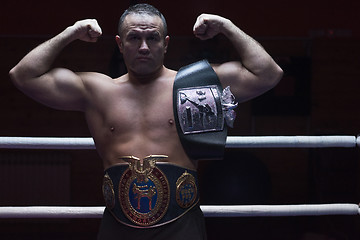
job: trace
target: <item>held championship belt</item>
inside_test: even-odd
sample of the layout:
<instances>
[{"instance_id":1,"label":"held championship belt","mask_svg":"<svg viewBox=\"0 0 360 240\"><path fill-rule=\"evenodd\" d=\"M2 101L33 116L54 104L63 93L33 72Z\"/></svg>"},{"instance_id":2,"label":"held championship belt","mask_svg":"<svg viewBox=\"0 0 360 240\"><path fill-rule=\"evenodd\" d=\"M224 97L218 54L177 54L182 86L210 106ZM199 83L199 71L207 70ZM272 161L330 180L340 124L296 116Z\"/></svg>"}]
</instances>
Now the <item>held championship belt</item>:
<instances>
[{"instance_id":1,"label":"held championship belt","mask_svg":"<svg viewBox=\"0 0 360 240\"><path fill-rule=\"evenodd\" d=\"M194 160L205 159L221 159L223 157L227 135L227 124L231 127L236 116L234 109L238 104L234 102L235 98L230 91L230 87L227 87L223 90L218 77L206 59L183 67L179 70L174 81L173 94L173 105L175 120L179 137L183 147L189 158Z\"/></svg>"},{"instance_id":2,"label":"held championship belt","mask_svg":"<svg viewBox=\"0 0 360 240\"><path fill-rule=\"evenodd\" d=\"M107 208L118 221L128 226L139 228L149 228L163 225L178 219L193 207L198 204L199 199L197 173L198 172L167 163L160 163L156 164L156 161L168 157L163 155L151 155L142 160L132 156L123 157L119 158L129 163L116 165L106 170L103 181L103 194Z\"/></svg>"}]
</instances>

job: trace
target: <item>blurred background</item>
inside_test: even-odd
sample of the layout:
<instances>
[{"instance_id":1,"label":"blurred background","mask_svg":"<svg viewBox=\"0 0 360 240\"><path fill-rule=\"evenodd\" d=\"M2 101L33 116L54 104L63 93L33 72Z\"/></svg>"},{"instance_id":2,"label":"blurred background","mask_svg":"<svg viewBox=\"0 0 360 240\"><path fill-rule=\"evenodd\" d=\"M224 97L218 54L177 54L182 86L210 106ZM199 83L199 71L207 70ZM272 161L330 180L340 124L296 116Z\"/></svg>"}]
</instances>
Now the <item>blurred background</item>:
<instances>
[{"instance_id":1,"label":"blurred background","mask_svg":"<svg viewBox=\"0 0 360 240\"><path fill-rule=\"evenodd\" d=\"M358 93L360 85L360 39L359 16L360 2L354 0L332 1L319 0L289 1L282 0L264 1L215 0L199 1L183 0L179 2L158 0L146 1L93 1L66 0L54 2L48 1L3 0L0 5L0 136L38 136L83 137L90 136L82 113L53 110L39 104L25 96L9 82L8 71L29 51L78 20L86 18L96 18L103 29L103 37L95 44L76 42L70 44L61 54L54 65L67 67L75 71L97 71L116 77L125 72L124 64L115 42L118 20L123 11L131 4L142 2L153 4L166 16L171 40L165 62L165 66L177 70L184 65L203 58L215 63L238 58L231 45L222 35L205 42L193 38L192 28L197 16L202 13L218 14L228 18L263 45L283 69L285 73L283 79L274 89L260 97L239 106L235 128L230 130L229 135L237 136L286 135L357 135L359 131ZM224 161L202 161L199 165L201 180L201 204L245 204L358 203L360 190L359 163L359 152L356 148L296 149L276 149L227 149ZM101 160L95 151L89 150L14 150L0 149L0 206L104 206L101 191L103 172ZM360 239L359 216L320 216L316 217L244 218L206 218L209 239ZM0 239L96 239L100 219L1 219L0 224Z\"/></svg>"}]
</instances>

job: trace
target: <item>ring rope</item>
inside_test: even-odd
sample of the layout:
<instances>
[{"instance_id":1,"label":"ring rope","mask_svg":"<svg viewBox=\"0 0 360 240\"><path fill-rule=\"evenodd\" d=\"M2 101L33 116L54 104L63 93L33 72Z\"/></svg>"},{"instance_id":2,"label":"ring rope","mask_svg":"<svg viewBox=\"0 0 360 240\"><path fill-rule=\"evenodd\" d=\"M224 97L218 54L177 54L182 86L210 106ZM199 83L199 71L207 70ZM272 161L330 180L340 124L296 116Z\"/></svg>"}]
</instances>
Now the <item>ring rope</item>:
<instances>
[{"instance_id":1,"label":"ring rope","mask_svg":"<svg viewBox=\"0 0 360 240\"><path fill-rule=\"evenodd\" d=\"M358 204L344 203L346 204L312 204L290 205L215 205L202 205L201 208L205 217L247 217L296 216L313 216L336 215L359 215L360 213ZM86 207L62 206L58 207L50 206L30 206L28 207L0 207L0 218L4 219L5 218L11 219L16 218L101 218L105 208L101 206L91 207Z\"/></svg>"},{"instance_id":2,"label":"ring rope","mask_svg":"<svg viewBox=\"0 0 360 240\"><path fill-rule=\"evenodd\" d=\"M92 137L87 137L55 137L0 137L0 148L7 149L65 149L63 150L70 149L95 149L95 145Z\"/></svg>"},{"instance_id":3,"label":"ring rope","mask_svg":"<svg viewBox=\"0 0 360 240\"><path fill-rule=\"evenodd\" d=\"M301 205L250 205L242 206L238 205L228 206L200 206L206 217L236 217L279 216L298 216L331 215L360 215L359 205L353 204L303 204ZM336 147L355 147L360 145L360 139L353 136L264 136L248 137L228 136L226 144L226 148L272 148L276 147L283 148L313 148ZM35 206L33 207L0 207L0 218L101 218L105 207L49 207ZM55 137L0 137L0 148L13 149L95 149L94 140L89 137L82 138L66 137L61 138Z\"/></svg>"},{"instance_id":4,"label":"ring rope","mask_svg":"<svg viewBox=\"0 0 360 240\"><path fill-rule=\"evenodd\" d=\"M355 147L360 144L360 139L354 136L340 135L334 136L231 136L227 137L226 148L316 148L339 147L346 147L348 148ZM74 149L95 149L94 139L90 137L0 137L0 149Z\"/></svg>"},{"instance_id":5,"label":"ring rope","mask_svg":"<svg viewBox=\"0 0 360 240\"><path fill-rule=\"evenodd\" d=\"M226 148L316 148L339 147L356 147L357 143L357 138L354 136L337 135L335 136L254 136L248 137L244 136L228 137L226 143Z\"/></svg>"}]
</instances>

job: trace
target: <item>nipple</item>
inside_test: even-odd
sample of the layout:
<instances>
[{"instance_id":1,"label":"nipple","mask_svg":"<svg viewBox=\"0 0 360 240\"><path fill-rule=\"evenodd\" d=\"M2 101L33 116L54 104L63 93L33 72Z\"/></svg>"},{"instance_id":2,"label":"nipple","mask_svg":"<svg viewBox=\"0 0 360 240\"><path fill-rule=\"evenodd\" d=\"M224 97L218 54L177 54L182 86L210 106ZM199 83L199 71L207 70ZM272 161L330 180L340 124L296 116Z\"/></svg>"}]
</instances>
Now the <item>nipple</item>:
<instances>
[{"instance_id":1,"label":"nipple","mask_svg":"<svg viewBox=\"0 0 360 240\"><path fill-rule=\"evenodd\" d=\"M115 128L114 127L110 127L110 131L113 132L114 132Z\"/></svg>"},{"instance_id":2,"label":"nipple","mask_svg":"<svg viewBox=\"0 0 360 240\"><path fill-rule=\"evenodd\" d=\"M171 125L175 122L174 121L173 119L169 119L168 123Z\"/></svg>"}]
</instances>

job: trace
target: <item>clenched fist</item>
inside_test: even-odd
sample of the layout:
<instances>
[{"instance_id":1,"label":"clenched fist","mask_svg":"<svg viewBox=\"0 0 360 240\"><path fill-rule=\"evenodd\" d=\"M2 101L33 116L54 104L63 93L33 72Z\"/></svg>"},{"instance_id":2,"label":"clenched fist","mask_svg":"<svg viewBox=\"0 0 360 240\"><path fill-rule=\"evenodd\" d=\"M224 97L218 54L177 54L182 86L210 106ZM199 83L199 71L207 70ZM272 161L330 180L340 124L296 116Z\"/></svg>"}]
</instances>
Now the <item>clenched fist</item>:
<instances>
[{"instance_id":1,"label":"clenched fist","mask_svg":"<svg viewBox=\"0 0 360 240\"><path fill-rule=\"evenodd\" d=\"M225 25L231 22L227 19L217 15L207 14L201 14L197 19L194 25L193 30L195 36L202 40L204 40L212 38L218 34L223 32Z\"/></svg>"},{"instance_id":2,"label":"clenched fist","mask_svg":"<svg viewBox=\"0 0 360 240\"><path fill-rule=\"evenodd\" d=\"M88 19L84 20L78 21L71 27L73 31L74 37L80 40L88 42L96 42L98 38L102 35L102 31L96 19Z\"/></svg>"}]
</instances>

